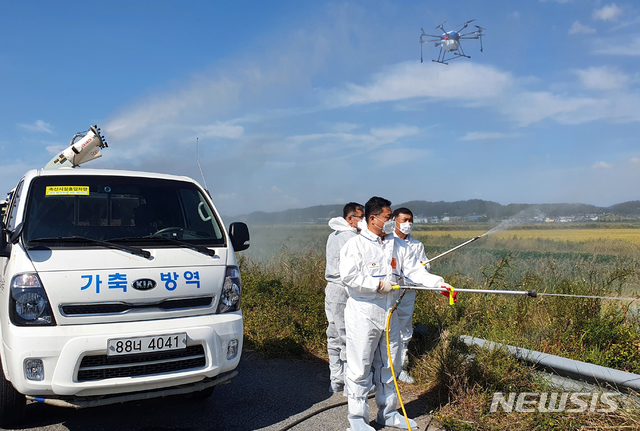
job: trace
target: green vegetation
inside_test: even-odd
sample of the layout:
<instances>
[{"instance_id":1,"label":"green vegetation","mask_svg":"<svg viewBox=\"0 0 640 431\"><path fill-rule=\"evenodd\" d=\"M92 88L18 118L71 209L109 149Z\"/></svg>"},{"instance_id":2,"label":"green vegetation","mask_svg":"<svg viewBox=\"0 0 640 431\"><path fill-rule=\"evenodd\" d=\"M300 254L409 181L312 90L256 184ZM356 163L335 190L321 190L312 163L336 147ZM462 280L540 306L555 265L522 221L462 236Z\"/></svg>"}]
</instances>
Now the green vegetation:
<instances>
[{"instance_id":1,"label":"green vegetation","mask_svg":"<svg viewBox=\"0 0 640 431\"><path fill-rule=\"evenodd\" d=\"M504 352L471 349L459 341L459 335L470 335L640 374L640 318L636 303L581 298L527 297L500 295L460 294L456 305L451 307L441 295L422 291L417 296L414 324L427 327L427 335L415 337L410 347L411 372L440 422L451 429L488 430L507 429L511 430L623 429L635 429L640 423L638 412L619 409L614 414L582 413L488 413L493 392L549 392L548 383L541 380L531 367L512 358ZM252 228L253 255L241 259L246 344L267 357L326 357L325 344L326 319L324 313L324 245L329 228L318 226ZM605 233L598 248L588 242L556 242L549 240L486 237L433 263L432 271L442 275L454 287L517 290L602 296L636 294L640 273L640 254L635 244L608 242ZM459 236L426 236L427 254L433 256L461 243ZM265 260L262 248L271 251L271 258Z\"/></svg>"},{"instance_id":2,"label":"green vegetation","mask_svg":"<svg viewBox=\"0 0 640 431\"><path fill-rule=\"evenodd\" d=\"M301 255L282 250L275 261L265 263L257 262L250 259L241 258L239 263L242 274L243 289L242 306L244 318L245 343L268 358L311 355L325 356L326 344L325 332L327 324L324 309L324 257L309 253Z\"/></svg>"}]
</instances>

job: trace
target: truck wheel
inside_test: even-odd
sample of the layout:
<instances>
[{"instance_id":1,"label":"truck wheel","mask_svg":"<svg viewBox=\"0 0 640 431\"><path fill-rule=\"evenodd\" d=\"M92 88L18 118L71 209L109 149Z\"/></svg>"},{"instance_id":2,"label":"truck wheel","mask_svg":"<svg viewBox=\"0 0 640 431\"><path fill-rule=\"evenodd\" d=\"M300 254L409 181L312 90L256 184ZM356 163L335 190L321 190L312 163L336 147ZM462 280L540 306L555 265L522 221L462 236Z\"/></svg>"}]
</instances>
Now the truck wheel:
<instances>
[{"instance_id":1,"label":"truck wheel","mask_svg":"<svg viewBox=\"0 0 640 431\"><path fill-rule=\"evenodd\" d=\"M186 395L187 398L191 400L204 400L208 398L213 394L215 387L216 386L213 386L197 392L194 392Z\"/></svg>"},{"instance_id":2,"label":"truck wheel","mask_svg":"<svg viewBox=\"0 0 640 431\"><path fill-rule=\"evenodd\" d=\"M0 369L0 426L4 427L16 424L24 420L25 416L26 400L25 396L17 391L15 389L11 383L5 378L4 373Z\"/></svg>"}]
</instances>

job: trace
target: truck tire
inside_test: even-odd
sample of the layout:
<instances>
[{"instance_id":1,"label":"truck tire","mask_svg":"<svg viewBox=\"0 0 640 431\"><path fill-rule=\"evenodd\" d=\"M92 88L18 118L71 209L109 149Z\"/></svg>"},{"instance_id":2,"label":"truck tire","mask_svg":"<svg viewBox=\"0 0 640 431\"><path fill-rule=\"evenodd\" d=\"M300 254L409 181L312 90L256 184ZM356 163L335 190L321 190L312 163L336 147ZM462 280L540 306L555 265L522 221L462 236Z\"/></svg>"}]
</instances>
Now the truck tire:
<instances>
[{"instance_id":1,"label":"truck tire","mask_svg":"<svg viewBox=\"0 0 640 431\"><path fill-rule=\"evenodd\" d=\"M4 374L0 369L0 426L4 428L5 427L16 424L24 420L25 416L26 400L25 396L17 391L15 389L11 383L5 378Z\"/></svg>"}]
</instances>

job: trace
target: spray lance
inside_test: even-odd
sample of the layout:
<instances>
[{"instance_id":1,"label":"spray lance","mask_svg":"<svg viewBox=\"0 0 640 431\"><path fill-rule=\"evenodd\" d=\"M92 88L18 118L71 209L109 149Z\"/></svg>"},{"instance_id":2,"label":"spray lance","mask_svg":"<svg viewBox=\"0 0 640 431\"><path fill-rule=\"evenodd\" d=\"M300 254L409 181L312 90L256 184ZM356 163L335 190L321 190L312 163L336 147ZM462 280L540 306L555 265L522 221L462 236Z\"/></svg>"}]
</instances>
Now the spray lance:
<instances>
[{"instance_id":1,"label":"spray lance","mask_svg":"<svg viewBox=\"0 0 640 431\"><path fill-rule=\"evenodd\" d=\"M487 234L485 232L485 234L475 237L443 253L433 258L426 261L426 263L429 263L452 252L475 241L482 237L483 236Z\"/></svg>"}]
</instances>

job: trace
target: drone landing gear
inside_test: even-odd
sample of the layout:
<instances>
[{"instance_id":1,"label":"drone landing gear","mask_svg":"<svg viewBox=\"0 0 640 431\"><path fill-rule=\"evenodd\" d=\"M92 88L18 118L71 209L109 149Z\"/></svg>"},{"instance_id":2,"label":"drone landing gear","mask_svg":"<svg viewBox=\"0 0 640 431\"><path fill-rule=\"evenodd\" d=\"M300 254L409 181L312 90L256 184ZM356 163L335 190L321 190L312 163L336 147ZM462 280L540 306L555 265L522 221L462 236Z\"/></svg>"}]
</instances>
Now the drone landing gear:
<instances>
[{"instance_id":1,"label":"drone landing gear","mask_svg":"<svg viewBox=\"0 0 640 431\"><path fill-rule=\"evenodd\" d=\"M432 60L432 62L436 62L441 64L448 65L448 61L463 57L464 58L470 58L468 59L472 58L464 53L461 46L460 46L457 52L451 52L451 57L447 58L445 58L448 51L444 51L441 46L439 55L437 60Z\"/></svg>"},{"instance_id":2,"label":"drone landing gear","mask_svg":"<svg viewBox=\"0 0 640 431\"><path fill-rule=\"evenodd\" d=\"M449 64L444 62L445 60L446 51L443 51L442 47L441 45L439 54L437 60L432 60L432 62L435 62L447 65Z\"/></svg>"},{"instance_id":3,"label":"drone landing gear","mask_svg":"<svg viewBox=\"0 0 640 431\"><path fill-rule=\"evenodd\" d=\"M462 48L462 45L460 45L457 53L459 57L460 56L465 57L470 59L472 57L465 55L465 54Z\"/></svg>"}]
</instances>

